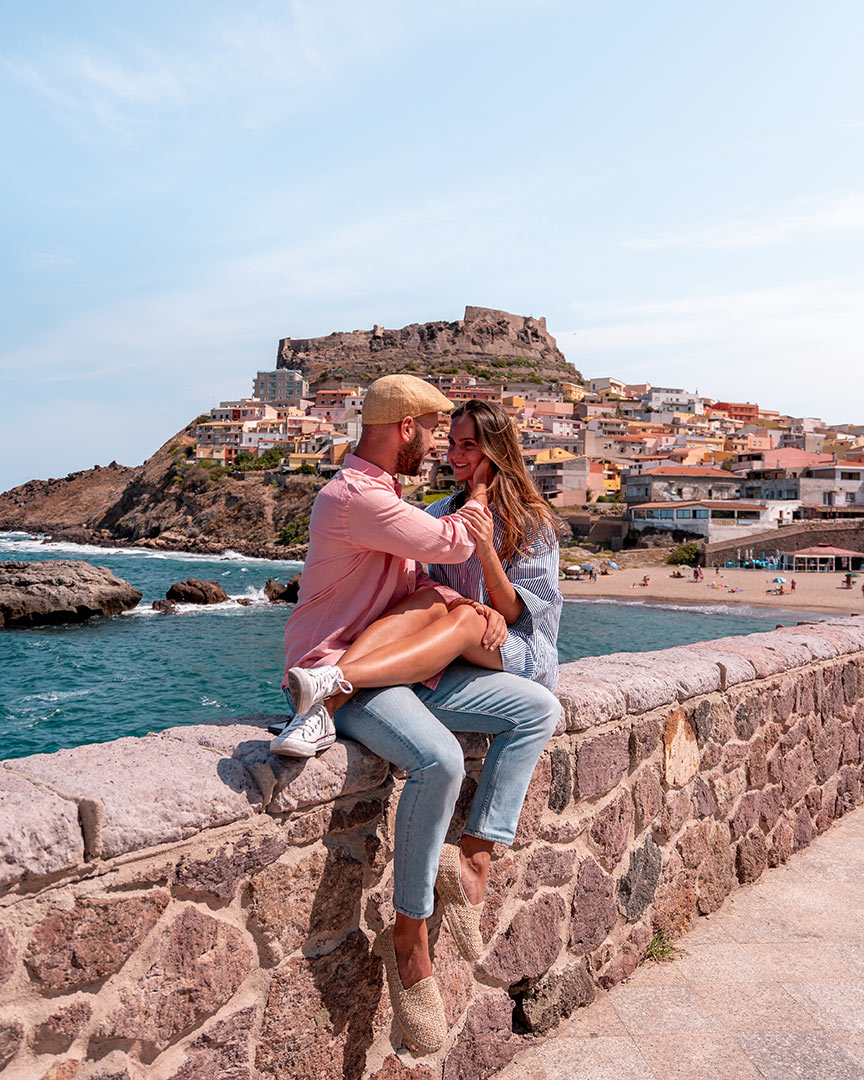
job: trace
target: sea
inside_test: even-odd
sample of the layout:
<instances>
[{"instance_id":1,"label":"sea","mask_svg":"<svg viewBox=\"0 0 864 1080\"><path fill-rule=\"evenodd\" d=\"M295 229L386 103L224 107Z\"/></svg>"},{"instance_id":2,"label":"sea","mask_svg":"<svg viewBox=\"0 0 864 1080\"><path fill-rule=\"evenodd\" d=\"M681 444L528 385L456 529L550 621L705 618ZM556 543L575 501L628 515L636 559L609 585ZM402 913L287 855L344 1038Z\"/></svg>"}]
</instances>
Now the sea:
<instances>
[{"instance_id":1,"label":"sea","mask_svg":"<svg viewBox=\"0 0 864 1080\"><path fill-rule=\"evenodd\" d=\"M290 606L269 604L262 589L269 578L287 581L302 569L302 563L251 558L228 550L218 556L49 542L26 533L0 533L0 561L84 560L108 568L143 592L141 604L122 616L92 619L83 624L0 630L0 758L6 759L163 730L168 727L257 712L275 714L285 711L280 688L283 665L283 630ZM662 605L650 602L567 599L563 608L558 646L561 662L614 652L651 650L738 634L762 631L814 615L734 605ZM152 601L164 597L171 584L191 577L219 582L231 600L211 606L180 605L176 614L166 616L152 610ZM242 597L251 601L247 607L234 602Z\"/></svg>"}]
</instances>

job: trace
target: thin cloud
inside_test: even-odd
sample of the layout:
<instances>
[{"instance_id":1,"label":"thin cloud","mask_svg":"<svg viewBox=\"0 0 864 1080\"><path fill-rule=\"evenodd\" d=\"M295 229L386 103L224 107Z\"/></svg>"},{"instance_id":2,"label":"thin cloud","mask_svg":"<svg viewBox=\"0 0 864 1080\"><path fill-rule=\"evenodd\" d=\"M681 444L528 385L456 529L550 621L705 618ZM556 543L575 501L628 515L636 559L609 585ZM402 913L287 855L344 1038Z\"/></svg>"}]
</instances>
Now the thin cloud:
<instances>
[{"instance_id":1,"label":"thin cloud","mask_svg":"<svg viewBox=\"0 0 864 1080\"><path fill-rule=\"evenodd\" d=\"M693 226L670 232L643 236L623 241L621 247L632 250L655 250L675 248L714 249L735 249L770 246L792 240L864 227L864 195L855 194L818 201L814 200L791 205L782 215L759 215L721 223Z\"/></svg>"}]
</instances>

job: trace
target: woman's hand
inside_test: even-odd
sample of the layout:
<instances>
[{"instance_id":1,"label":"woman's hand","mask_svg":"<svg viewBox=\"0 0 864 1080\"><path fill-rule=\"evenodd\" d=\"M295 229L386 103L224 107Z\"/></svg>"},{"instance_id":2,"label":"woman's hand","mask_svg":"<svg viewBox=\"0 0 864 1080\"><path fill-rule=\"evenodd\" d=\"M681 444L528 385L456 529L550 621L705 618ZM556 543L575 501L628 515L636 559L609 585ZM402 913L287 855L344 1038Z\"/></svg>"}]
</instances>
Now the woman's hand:
<instances>
[{"instance_id":1,"label":"woman's hand","mask_svg":"<svg viewBox=\"0 0 864 1080\"><path fill-rule=\"evenodd\" d=\"M494 550L493 538L494 534L493 519L488 507L464 506L457 512L464 521L467 529L475 543L476 554L482 562L487 561Z\"/></svg>"},{"instance_id":2,"label":"woman's hand","mask_svg":"<svg viewBox=\"0 0 864 1080\"><path fill-rule=\"evenodd\" d=\"M496 470L494 465L488 457L484 456L481 460L471 477L470 490L473 492L478 485L488 486L495 474Z\"/></svg>"},{"instance_id":3,"label":"woman's hand","mask_svg":"<svg viewBox=\"0 0 864 1080\"><path fill-rule=\"evenodd\" d=\"M494 609L489 606L467 598L460 597L448 603L448 611L453 611L457 606L470 605L487 620L487 627L481 640L483 647L491 650L503 644L508 635L508 626L502 615Z\"/></svg>"}]
</instances>

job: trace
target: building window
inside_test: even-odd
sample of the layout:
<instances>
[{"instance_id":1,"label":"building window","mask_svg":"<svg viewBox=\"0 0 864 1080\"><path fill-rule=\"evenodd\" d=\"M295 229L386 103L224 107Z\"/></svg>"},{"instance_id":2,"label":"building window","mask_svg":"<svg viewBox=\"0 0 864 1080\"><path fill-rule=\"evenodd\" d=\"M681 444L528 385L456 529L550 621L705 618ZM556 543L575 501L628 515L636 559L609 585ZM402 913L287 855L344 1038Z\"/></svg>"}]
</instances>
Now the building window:
<instances>
[{"instance_id":1,"label":"building window","mask_svg":"<svg viewBox=\"0 0 864 1080\"><path fill-rule=\"evenodd\" d=\"M822 502L824 506L834 506L834 492L823 492L823 497Z\"/></svg>"},{"instance_id":2,"label":"building window","mask_svg":"<svg viewBox=\"0 0 864 1080\"><path fill-rule=\"evenodd\" d=\"M704 519L709 517L709 511L706 509L698 508L693 511L694 518Z\"/></svg>"}]
</instances>

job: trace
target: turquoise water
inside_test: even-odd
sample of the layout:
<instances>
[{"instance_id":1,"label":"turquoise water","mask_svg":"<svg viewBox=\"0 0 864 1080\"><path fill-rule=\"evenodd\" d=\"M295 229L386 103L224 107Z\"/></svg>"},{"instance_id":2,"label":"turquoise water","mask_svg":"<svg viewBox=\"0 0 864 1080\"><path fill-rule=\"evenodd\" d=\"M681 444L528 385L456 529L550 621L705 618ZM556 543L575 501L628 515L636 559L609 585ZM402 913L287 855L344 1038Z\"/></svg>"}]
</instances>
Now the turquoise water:
<instances>
[{"instance_id":1,"label":"turquoise water","mask_svg":"<svg viewBox=\"0 0 864 1080\"><path fill-rule=\"evenodd\" d=\"M0 631L0 759L160 730L172 726L251 712L281 712L282 634L289 607L269 604L261 591L268 577L286 581L302 568L298 563L250 559L228 551L222 556L202 556L131 549L105 549L73 544L45 544L22 534L0 534L0 560L82 559L108 568L143 592L142 602L134 611L115 618L90 620L86 624ZM570 600L564 604L559 641L560 661L612 652L651 650L729 635L773 629L777 623L795 624L801 613L715 606L676 608L643 603ZM252 599L250 607L230 603L206 607L186 606L170 617L152 613L151 604L175 582L191 577L218 581L229 596Z\"/></svg>"}]
</instances>

